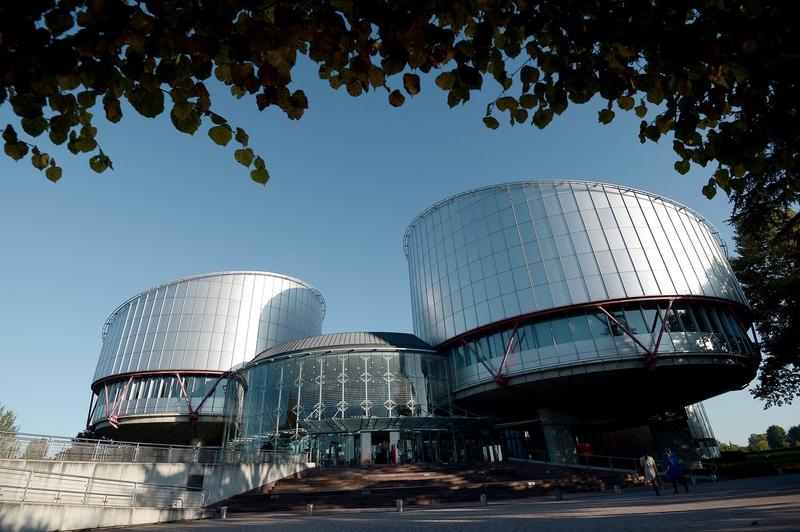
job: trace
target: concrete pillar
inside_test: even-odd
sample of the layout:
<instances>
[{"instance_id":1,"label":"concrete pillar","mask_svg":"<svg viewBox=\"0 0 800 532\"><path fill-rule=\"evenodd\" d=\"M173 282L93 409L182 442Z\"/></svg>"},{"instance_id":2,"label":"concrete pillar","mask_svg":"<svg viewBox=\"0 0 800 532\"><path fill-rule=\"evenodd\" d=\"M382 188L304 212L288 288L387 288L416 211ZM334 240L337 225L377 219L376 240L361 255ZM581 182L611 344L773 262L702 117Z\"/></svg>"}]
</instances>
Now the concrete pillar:
<instances>
[{"instance_id":1,"label":"concrete pillar","mask_svg":"<svg viewBox=\"0 0 800 532\"><path fill-rule=\"evenodd\" d=\"M361 458L360 460L361 464L368 464L372 463L372 455L371 432L362 432L360 440L361 440Z\"/></svg>"},{"instance_id":2,"label":"concrete pillar","mask_svg":"<svg viewBox=\"0 0 800 532\"><path fill-rule=\"evenodd\" d=\"M576 420L572 417L551 409L543 408L538 410L539 419L544 433L544 437L550 460L565 463L577 463L577 452L575 440L572 430L572 426L576 424Z\"/></svg>"}]
</instances>

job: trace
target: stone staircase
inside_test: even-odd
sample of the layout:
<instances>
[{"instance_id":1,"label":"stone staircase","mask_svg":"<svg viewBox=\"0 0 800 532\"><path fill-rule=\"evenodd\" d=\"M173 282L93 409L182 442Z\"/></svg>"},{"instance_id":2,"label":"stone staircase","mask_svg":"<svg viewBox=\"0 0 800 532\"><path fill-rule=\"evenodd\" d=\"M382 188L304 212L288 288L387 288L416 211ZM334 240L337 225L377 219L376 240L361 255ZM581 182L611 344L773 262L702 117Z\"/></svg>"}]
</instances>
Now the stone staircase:
<instances>
[{"instance_id":1,"label":"stone staircase","mask_svg":"<svg viewBox=\"0 0 800 532\"><path fill-rule=\"evenodd\" d=\"M610 479L558 467L530 464L508 463L481 464L432 465L428 464L378 465L321 468L308 470L289 479L285 479L233 497L214 506L227 506L230 512L257 512L279 510L302 510L311 502L317 509L394 507L397 499L403 499L405 505L424 505L463 501L478 501L482 493L491 500L532 496L551 495L560 489L563 493L604 490Z\"/></svg>"}]
</instances>

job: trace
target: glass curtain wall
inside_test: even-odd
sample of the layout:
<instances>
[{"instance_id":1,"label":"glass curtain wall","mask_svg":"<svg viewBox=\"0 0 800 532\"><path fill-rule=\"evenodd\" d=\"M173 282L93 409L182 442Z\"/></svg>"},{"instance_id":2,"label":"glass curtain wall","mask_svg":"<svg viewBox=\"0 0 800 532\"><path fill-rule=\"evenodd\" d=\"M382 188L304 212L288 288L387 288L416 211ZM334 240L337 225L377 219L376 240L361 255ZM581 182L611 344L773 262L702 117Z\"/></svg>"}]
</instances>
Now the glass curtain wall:
<instances>
[{"instance_id":1,"label":"glass curtain wall","mask_svg":"<svg viewBox=\"0 0 800 532\"><path fill-rule=\"evenodd\" d=\"M229 411L234 413L228 432L228 442L252 449L291 448L308 443L300 443L306 433L305 420L351 420L375 418L424 418L451 415L446 358L438 354L398 350L382 350L358 351L350 350L337 353L315 353L268 358L240 371L228 391ZM324 449L336 448L331 453L338 457L340 449L356 444L338 437L318 444Z\"/></svg>"},{"instance_id":2,"label":"glass curtain wall","mask_svg":"<svg viewBox=\"0 0 800 532\"><path fill-rule=\"evenodd\" d=\"M659 346L659 353L704 354L720 353L750 358L759 356L742 323L728 307L715 302L675 301L667 314L668 302L651 301L604 306L618 323L609 319L601 310L589 308L548 315L519 325L513 342L510 341L515 327L510 325L496 332L469 338L446 349L454 380L455 389L487 379L486 370L476 357L475 352L497 368L510 342L511 349L504 366L508 375L598 359L622 358L643 354L642 349L624 332L623 327L646 346L653 347L663 326L664 331Z\"/></svg>"}]
</instances>

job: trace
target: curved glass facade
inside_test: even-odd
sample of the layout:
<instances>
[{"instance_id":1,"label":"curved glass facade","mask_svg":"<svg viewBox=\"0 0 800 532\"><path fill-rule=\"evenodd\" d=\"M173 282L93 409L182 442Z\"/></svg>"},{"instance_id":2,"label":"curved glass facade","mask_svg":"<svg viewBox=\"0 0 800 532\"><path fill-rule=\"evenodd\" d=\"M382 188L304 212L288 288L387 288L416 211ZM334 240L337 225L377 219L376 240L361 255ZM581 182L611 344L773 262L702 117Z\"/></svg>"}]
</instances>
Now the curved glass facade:
<instances>
[{"instance_id":1,"label":"curved glass facade","mask_svg":"<svg viewBox=\"0 0 800 532\"><path fill-rule=\"evenodd\" d=\"M253 450L308 445L308 441L298 442L307 434L321 434L392 431L397 432L441 429L437 421L452 415L449 387L449 379L445 357L410 335L393 334L397 337L411 337L416 341L411 345L395 345L375 338L386 333L346 333L309 339L305 347L283 353L280 345L236 373L228 388L228 409L234 415L227 433L228 444ZM355 341L351 345L340 341Z\"/></svg>"},{"instance_id":2,"label":"curved glass facade","mask_svg":"<svg viewBox=\"0 0 800 532\"><path fill-rule=\"evenodd\" d=\"M492 379L492 375L476 355L480 356L497 372L503 359L503 373L508 377L567 366L610 360L635 359L639 366L643 351L633 338L650 350L658 346L658 357L722 354L727 357L741 357L752 361L757 360L758 354L747 335L745 327L729 306L716 301L690 299L671 302L651 300L607 305L603 307L611 316L592 306L550 313L495 328L490 332L478 333L448 344L445 348L451 368L453 391L460 390Z\"/></svg>"},{"instance_id":3,"label":"curved glass facade","mask_svg":"<svg viewBox=\"0 0 800 532\"><path fill-rule=\"evenodd\" d=\"M325 310L324 301L317 291L302 281L281 275L264 272L225 272L197 276L172 282L147 290L123 304L108 319L103 330L103 344L95 373L94 380L110 375L146 371L173 370L214 370L225 371L246 363L260 351L288 340L320 333Z\"/></svg>"},{"instance_id":4,"label":"curved glass facade","mask_svg":"<svg viewBox=\"0 0 800 532\"><path fill-rule=\"evenodd\" d=\"M649 193L614 185L567 181L507 183L466 192L441 201L417 217L407 229L403 244L409 264L414 333L434 346L485 325L526 314L590 302L663 295L690 295L723 298L746 306L746 301L713 228L698 215L682 205Z\"/></svg>"},{"instance_id":5,"label":"curved glass facade","mask_svg":"<svg viewBox=\"0 0 800 532\"><path fill-rule=\"evenodd\" d=\"M92 387L98 398L91 415L91 424L126 416L144 416L185 415L202 403L202 414L223 414L225 383L217 382L224 373L244 364L262 349L296 338L319 334L325 311L325 301L314 288L300 280L268 272L222 272L195 276L160 285L131 298L111 314L103 329L103 343Z\"/></svg>"}]
</instances>

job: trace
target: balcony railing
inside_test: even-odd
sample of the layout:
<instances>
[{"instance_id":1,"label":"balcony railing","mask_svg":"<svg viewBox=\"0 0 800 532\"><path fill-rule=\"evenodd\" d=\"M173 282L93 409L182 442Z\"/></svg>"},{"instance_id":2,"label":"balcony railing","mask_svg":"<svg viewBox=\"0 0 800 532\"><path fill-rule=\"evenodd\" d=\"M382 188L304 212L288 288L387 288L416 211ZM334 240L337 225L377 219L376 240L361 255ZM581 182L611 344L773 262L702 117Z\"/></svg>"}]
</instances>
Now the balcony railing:
<instances>
[{"instance_id":1,"label":"balcony railing","mask_svg":"<svg viewBox=\"0 0 800 532\"><path fill-rule=\"evenodd\" d=\"M12 459L67 461L161 463L191 463L214 464L245 463L274 463L279 464L308 462L306 454L251 450L231 450L216 446L166 445L64 437L45 435L0 432L0 459Z\"/></svg>"},{"instance_id":2,"label":"balcony railing","mask_svg":"<svg viewBox=\"0 0 800 532\"><path fill-rule=\"evenodd\" d=\"M160 508L198 508L203 506L209 501L209 493L206 489L96 478L84 476L13 468L0 466L0 501L16 502L95 505L115 507L126 506L140 506Z\"/></svg>"}]
</instances>

